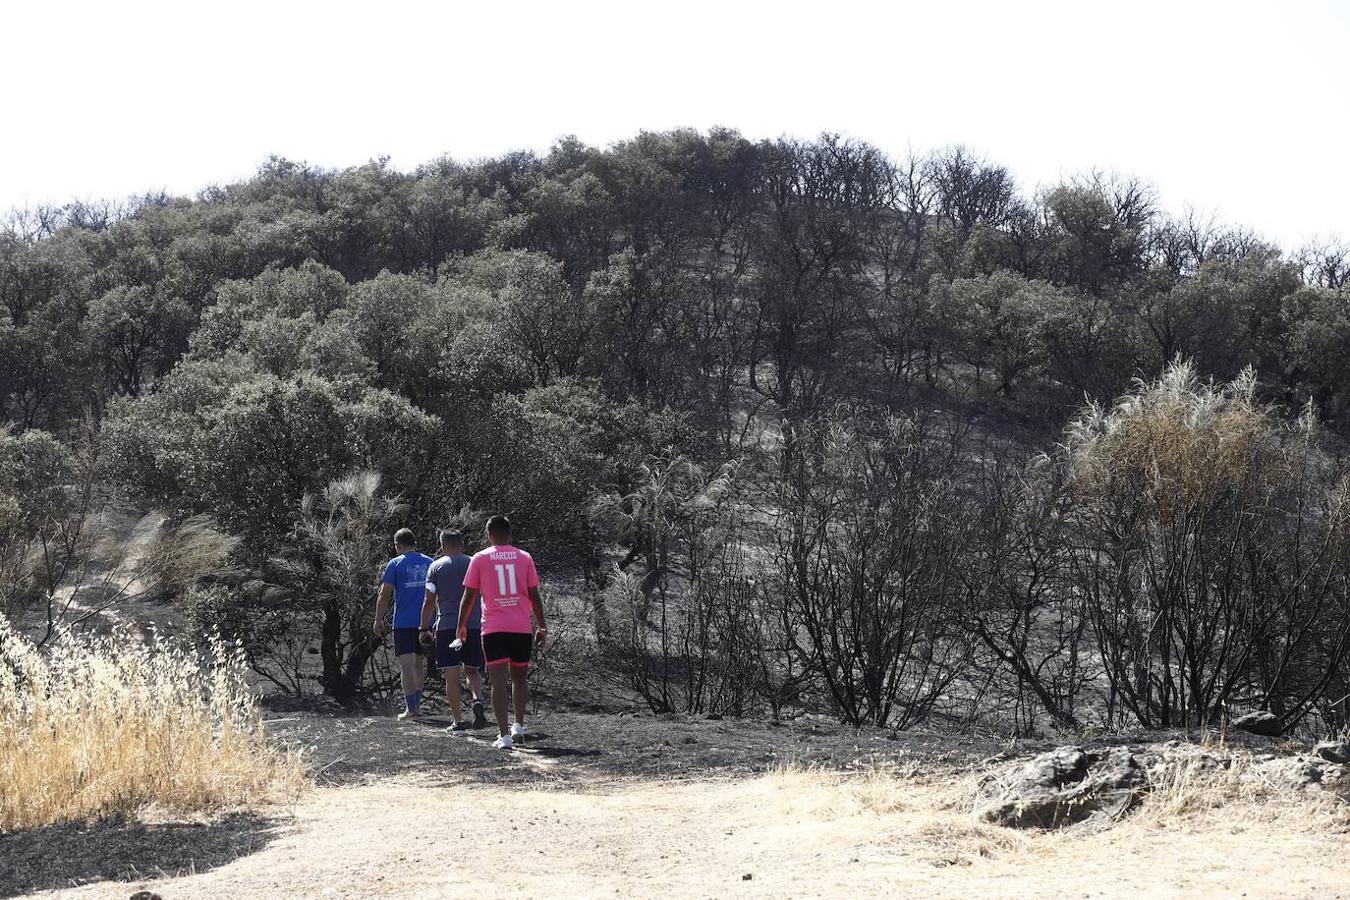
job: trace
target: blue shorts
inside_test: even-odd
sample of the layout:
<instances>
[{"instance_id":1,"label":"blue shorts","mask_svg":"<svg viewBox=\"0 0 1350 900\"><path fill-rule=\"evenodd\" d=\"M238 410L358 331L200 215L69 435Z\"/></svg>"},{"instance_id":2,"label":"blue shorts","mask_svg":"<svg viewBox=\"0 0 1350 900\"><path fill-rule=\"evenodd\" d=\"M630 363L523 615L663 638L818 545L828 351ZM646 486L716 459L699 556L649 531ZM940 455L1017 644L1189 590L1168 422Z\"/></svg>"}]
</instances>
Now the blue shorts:
<instances>
[{"instance_id":1,"label":"blue shorts","mask_svg":"<svg viewBox=\"0 0 1350 900\"><path fill-rule=\"evenodd\" d=\"M468 630L466 640L460 649L455 649L450 646L455 638L455 631L447 630L436 631L436 666L441 669L457 667L461 664L473 668L483 668L484 661L481 632L477 630Z\"/></svg>"},{"instance_id":2,"label":"blue shorts","mask_svg":"<svg viewBox=\"0 0 1350 900\"><path fill-rule=\"evenodd\" d=\"M421 653L423 649L419 641L420 630L415 627L412 628L393 628L394 648L396 656Z\"/></svg>"}]
</instances>

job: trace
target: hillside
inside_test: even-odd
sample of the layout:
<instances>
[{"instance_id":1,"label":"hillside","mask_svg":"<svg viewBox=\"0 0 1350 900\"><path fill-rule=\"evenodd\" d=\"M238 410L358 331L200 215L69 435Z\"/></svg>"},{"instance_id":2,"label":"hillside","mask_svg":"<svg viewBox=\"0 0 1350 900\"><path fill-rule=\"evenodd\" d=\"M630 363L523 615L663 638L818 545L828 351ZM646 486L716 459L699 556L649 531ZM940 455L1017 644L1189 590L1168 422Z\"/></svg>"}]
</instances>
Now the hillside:
<instances>
[{"instance_id":1,"label":"hillside","mask_svg":"<svg viewBox=\"0 0 1350 900\"><path fill-rule=\"evenodd\" d=\"M1308 863L1345 852L1350 682L1350 250L1333 240L1293 249L1197 215L1172 216L1147 181L1095 172L1030 186L965 146L899 156L839 135L757 141L720 128L640 133L604 148L564 137L548 153L329 169L273 157L252 176L187 198L163 195L17 211L0 228L0 788L4 890L114 896L142 883L169 896L439 894L452 861L476 889L597 893L1003 894L1336 891L1335 870ZM537 733L511 754L392 717L419 702L412 652L399 659L376 601L390 558L455 552L457 532L469 553L508 540L537 559L550 646L531 666ZM422 603L423 574L403 578L402 613ZM471 820L502 820L500 832L457 827L458 808ZM1238 738L1244 720L1277 737Z\"/></svg>"},{"instance_id":2,"label":"hillside","mask_svg":"<svg viewBox=\"0 0 1350 900\"><path fill-rule=\"evenodd\" d=\"M439 528L462 528L477 542L488 514L505 512L577 614L578 632L604 648L602 680L657 712L832 715L854 724L962 723L1019 733L1047 727L1215 725L1233 709L1272 708L1287 728L1331 732L1345 725L1350 615L1344 438L1350 257L1337 242L1285 249L1207 218L1170 216L1146 180L1090 173L1037 187L964 146L899 157L839 136L758 141L718 128L641 133L603 149L563 138L547 154L513 153L471 162L441 158L404 172L381 160L338 171L272 158L253 177L184 198L160 195L15 212L0 233L0 602L10 619L42 623L44 641L97 605L163 599L192 632L237 640L268 690L361 705L390 694L393 675L367 624L389 534L407 525L429 550ZM138 550L118 543L119 519L149 516Z\"/></svg>"}]
</instances>

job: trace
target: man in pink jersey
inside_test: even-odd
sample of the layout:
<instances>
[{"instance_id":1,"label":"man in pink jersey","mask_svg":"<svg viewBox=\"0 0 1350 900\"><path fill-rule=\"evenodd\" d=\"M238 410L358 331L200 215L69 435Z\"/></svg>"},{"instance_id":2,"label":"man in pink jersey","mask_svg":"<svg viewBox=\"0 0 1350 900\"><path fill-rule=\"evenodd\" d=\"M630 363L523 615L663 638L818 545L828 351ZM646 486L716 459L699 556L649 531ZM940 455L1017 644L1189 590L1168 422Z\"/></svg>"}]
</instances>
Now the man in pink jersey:
<instances>
[{"instance_id":1,"label":"man in pink jersey","mask_svg":"<svg viewBox=\"0 0 1350 900\"><path fill-rule=\"evenodd\" d=\"M514 739L524 739L527 695L527 673L533 647L544 649L547 634L537 571L530 554L511 545L511 524L505 516L494 515L487 522L488 546L472 557L463 581L464 593L461 601L457 633L461 642L467 639L467 624L477 599L481 596L481 628L484 659L490 677L492 702L500 735L493 745L497 749L511 749ZM515 721L508 732L508 671L511 684ZM531 613L538 628L532 630Z\"/></svg>"}]
</instances>

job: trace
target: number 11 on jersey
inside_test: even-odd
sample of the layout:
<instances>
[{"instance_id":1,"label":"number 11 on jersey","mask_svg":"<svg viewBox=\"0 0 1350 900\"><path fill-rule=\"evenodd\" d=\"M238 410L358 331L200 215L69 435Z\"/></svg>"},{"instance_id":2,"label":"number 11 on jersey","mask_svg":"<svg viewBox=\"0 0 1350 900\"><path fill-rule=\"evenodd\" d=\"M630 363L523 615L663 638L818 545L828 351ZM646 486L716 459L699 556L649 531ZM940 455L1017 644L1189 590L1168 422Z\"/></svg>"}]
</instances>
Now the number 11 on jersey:
<instances>
[{"instance_id":1,"label":"number 11 on jersey","mask_svg":"<svg viewBox=\"0 0 1350 900\"><path fill-rule=\"evenodd\" d=\"M517 578L514 564L496 564L495 568L499 589L499 595L508 596L515 596L517 592Z\"/></svg>"}]
</instances>

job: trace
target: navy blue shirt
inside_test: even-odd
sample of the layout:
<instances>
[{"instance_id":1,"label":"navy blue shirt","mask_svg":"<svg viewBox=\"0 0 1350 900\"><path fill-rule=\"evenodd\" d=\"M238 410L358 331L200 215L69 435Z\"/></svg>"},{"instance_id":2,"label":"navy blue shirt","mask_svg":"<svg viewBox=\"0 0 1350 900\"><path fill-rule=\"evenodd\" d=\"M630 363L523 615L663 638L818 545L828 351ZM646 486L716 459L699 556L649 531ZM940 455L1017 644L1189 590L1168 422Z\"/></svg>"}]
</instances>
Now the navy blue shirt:
<instances>
[{"instance_id":1,"label":"navy blue shirt","mask_svg":"<svg viewBox=\"0 0 1350 900\"><path fill-rule=\"evenodd\" d=\"M426 587L437 598L438 612L437 631L453 631L457 627L461 600L464 592L463 581L471 559L468 555L461 553L450 556L442 556L433 562L428 572ZM466 626L468 630L481 630L481 599L476 599L474 607Z\"/></svg>"}]
</instances>

